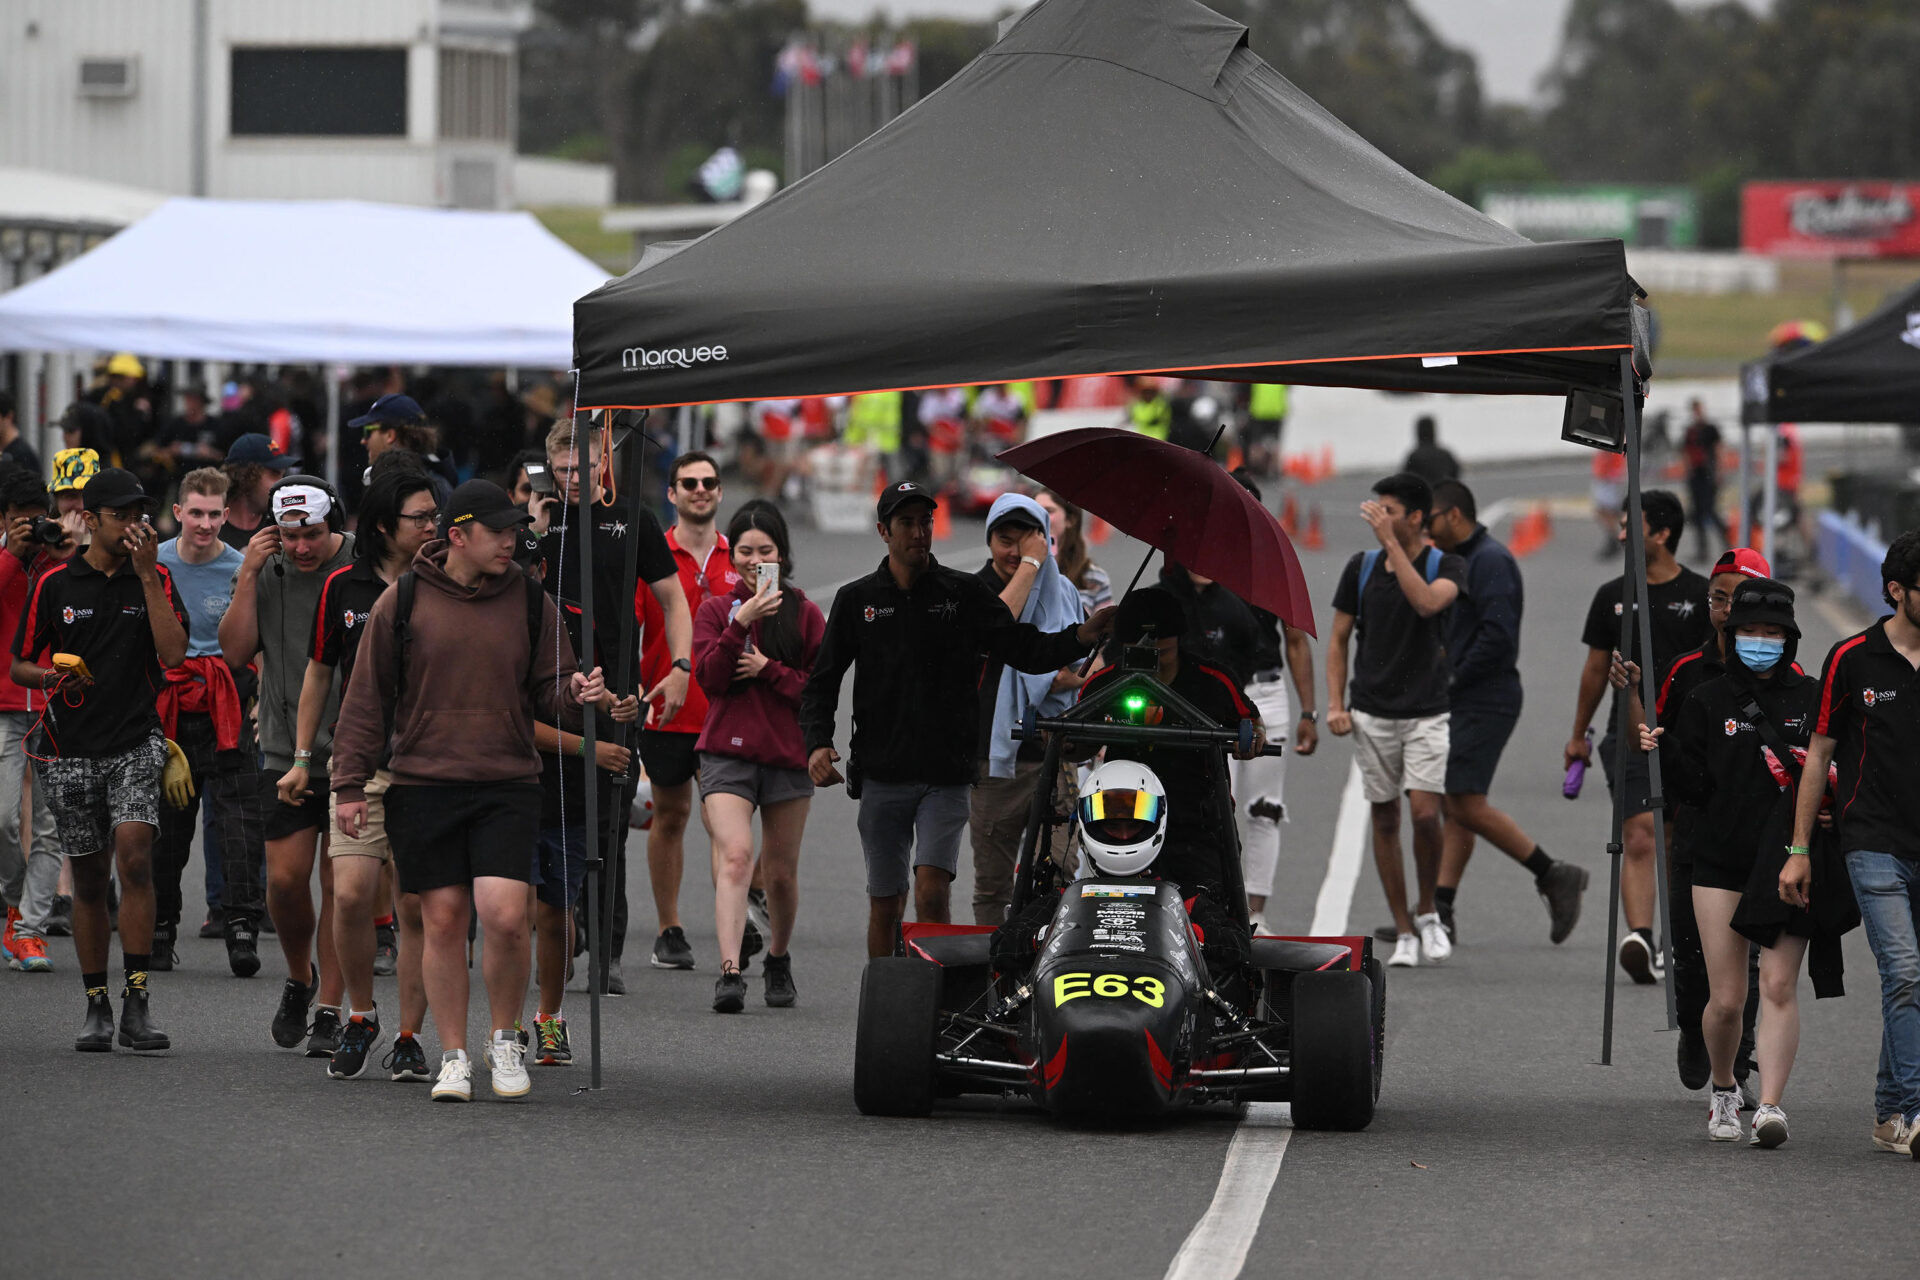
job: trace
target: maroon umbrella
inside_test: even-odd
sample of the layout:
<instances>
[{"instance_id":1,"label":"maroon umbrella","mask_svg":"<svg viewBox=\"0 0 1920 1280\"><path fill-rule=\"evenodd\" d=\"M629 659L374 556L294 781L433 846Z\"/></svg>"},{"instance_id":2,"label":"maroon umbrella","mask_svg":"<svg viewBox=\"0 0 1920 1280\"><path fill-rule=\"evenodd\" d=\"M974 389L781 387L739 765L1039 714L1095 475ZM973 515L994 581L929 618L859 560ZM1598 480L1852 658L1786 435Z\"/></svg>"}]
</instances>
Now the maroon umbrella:
<instances>
[{"instance_id":1,"label":"maroon umbrella","mask_svg":"<svg viewBox=\"0 0 1920 1280\"><path fill-rule=\"evenodd\" d=\"M1091 428L1063 431L1000 453L1000 460L1124 532L1155 547L1185 567L1218 582L1244 600L1274 614L1288 624L1316 636L1307 584L1292 544L1271 512L1207 455L1120 428Z\"/></svg>"}]
</instances>

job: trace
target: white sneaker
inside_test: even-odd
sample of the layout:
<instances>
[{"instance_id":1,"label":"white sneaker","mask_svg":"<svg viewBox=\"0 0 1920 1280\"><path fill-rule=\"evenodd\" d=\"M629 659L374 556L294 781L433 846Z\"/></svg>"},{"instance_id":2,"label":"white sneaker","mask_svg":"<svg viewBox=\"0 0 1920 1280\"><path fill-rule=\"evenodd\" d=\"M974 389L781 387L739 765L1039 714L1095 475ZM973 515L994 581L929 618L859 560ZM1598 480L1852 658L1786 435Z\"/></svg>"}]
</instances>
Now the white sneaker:
<instances>
[{"instance_id":1,"label":"white sneaker","mask_svg":"<svg viewBox=\"0 0 1920 1280\"><path fill-rule=\"evenodd\" d=\"M1912 1120L1899 1120L1892 1150L1897 1153L1909 1155L1920 1161L1920 1155L1914 1154L1920 1151L1920 1116Z\"/></svg>"},{"instance_id":2,"label":"white sneaker","mask_svg":"<svg viewBox=\"0 0 1920 1280\"><path fill-rule=\"evenodd\" d=\"M490 1071L491 1086L496 1096L504 1100L517 1100L525 1097L530 1091L530 1077L523 1064L525 1048L516 1038L510 1036L502 1039L494 1039L486 1051L486 1058Z\"/></svg>"},{"instance_id":3,"label":"white sneaker","mask_svg":"<svg viewBox=\"0 0 1920 1280\"><path fill-rule=\"evenodd\" d=\"M1899 1144L1904 1136L1903 1123L1904 1117L1897 1113L1889 1117L1877 1120L1871 1135L1872 1146L1875 1150L1887 1152L1902 1152Z\"/></svg>"},{"instance_id":4,"label":"white sneaker","mask_svg":"<svg viewBox=\"0 0 1920 1280\"><path fill-rule=\"evenodd\" d=\"M457 1102L469 1102L472 1095L472 1063L454 1051L448 1051L444 1055L438 1078L431 1092L432 1099L436 1101Z\"/></svg>"},{"instance_id":5,"label":"white sneaker","mask_svg":"<svg viewBox=\"0 0 1920 1280\"><path fill-rule=\"evenodd\" d=\"M1630 931L1619 946L1617 959L1621 967L1637 985L1654 985L1661 981L1664 974L1659 964L1657 953L1641 935Z\"/></svg>"},{"instance_id":6,"label":"white sneaker","mask_svg":"<svg viewBox=\"0 0 1920 1280\"><path fill-rule=\"evenodd\" d=\"M1431 964L1444 964L1451 955L1452 944L1438 914L1430 913L1414 917L1422 951L1427 962Z\"/></svg>"},{"instance_id":7,"label":"white sneaker","mask_svg":"<svg viewBox=\"0 0 1920 1280\"><path fill-rule=\"evenodd\" d=\"M1398 935L1394 951L1386 963L1390 967L1415 967L1419 964L1420 950L1418 936L1411 933Z\"/></svg>"},{"instance_id":8,"label":"white sneaker","mask_svg":"<svg viewBox=\"0 0 1920 1280\"><path fill-rule=\"evenodd\" d=\"M1782 1145L1788 1138L1787 1119L1783 1110L1776 1105L1762 1104L1754 1115L1750 1145L1771 1149Z\"/></svg>"},{"instance_id":9,"label":"white sneaker","mask_svg":"<svg viewBox=\"0 0 1920 1280\"><path fill-rule=\"evenodd\" d=\"M1711 1141L1737 1141L1743 1136L1739 1107L1739 1095L1737 1089L1722 1090L1715 1086L1710 1091L1710 1106L1707 1132Z\"/></svg>"}]
</instances>

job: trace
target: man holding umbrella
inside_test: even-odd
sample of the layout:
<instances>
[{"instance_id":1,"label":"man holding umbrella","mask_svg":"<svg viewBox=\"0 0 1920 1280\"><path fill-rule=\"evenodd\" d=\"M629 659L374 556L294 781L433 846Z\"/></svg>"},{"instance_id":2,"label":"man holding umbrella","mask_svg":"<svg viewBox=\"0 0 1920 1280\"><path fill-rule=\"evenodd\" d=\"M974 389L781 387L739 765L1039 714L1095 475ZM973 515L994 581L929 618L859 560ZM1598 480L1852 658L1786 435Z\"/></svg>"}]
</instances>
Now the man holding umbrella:
<instances>
[{"instance_id":1,"label":"man holding umbrella","mask_svg":"<svg viewBox=\"0 0 1920 1280\"><path fill-rule=\"evenodd\" d=\"M967 826L980 711L977 689L986 656L1029 674L1051 674L1083 654L1112 627L1112 608L1101 610L1085 623L1048 633L1016 620L997 594L979 577L939 565L931 554L933 495L909 481L887 487L877 503L877 529L889 552L875 571L839 590L833 603L825 638L802 698L800 718L815 786L843 782L833 741L842 678L857 661L849 793L861 801L859 826L868 875L870 957L894 953L910 887L920 921L946 922L961 833Z\"/></svg>"}]
</instances>

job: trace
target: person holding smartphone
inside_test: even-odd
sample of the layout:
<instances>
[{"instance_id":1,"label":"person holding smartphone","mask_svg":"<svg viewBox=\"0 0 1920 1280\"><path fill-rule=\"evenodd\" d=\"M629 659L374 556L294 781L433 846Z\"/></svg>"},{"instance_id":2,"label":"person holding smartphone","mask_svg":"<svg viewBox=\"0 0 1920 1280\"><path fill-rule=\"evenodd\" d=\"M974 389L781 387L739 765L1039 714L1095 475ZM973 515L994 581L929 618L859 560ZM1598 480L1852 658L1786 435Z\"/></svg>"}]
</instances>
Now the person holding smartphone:
<instances>
[{"instance_id":1,"label":"person holding smartphone","mask_svg":"<svg viewBox=\"0 0 1920 1280\"><path fill-rule=\"evenodd\" d=\"M735 515L726 534L738 583L731 597L713 596L701 605L694 623L695 676L710 705L697 745L703 820L711 840L721 972L712 1003L716 1013L738 1013L744 1008L747 986L740 967L749 891L754 869L753 818L758 809L763 839L760 855L771 932L764 968L764 999L770 1007L791 1007L796 1001L789 948L797 910L797 860L813 789L799 718L800 697L827 628L824 613L790 582L792 565L787 524L776 508L756 503Z\"/></svg>"}]
</instances>

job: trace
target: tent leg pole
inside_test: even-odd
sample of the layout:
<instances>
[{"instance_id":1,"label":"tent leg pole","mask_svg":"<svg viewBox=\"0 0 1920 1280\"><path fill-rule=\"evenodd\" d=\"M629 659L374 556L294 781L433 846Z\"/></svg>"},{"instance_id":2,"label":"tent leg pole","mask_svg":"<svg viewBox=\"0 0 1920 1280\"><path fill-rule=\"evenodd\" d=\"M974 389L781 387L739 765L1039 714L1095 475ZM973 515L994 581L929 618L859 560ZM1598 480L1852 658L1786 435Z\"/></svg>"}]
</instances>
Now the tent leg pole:
<instances>
[{"instance_id":1,"label":"tent leg pole","mask_svg":"<svg viewBox=\"0 0 1920 1280\"><path fill-rule=\"evenodd\" d=\"M1762 553L1770 567L1774 565L1776 515L1778 494L1777 475L1778 425L1768 424L1764 434L1763 465L1763 502L1761 516Z\"/></svg>"},{"instance_id":2,"label":"tent leg pole","mask_svg":"<svg viewBox=\"0 0 1920 1280\"><path fill-rule=\"evenodd\" d=\"M330 486L338 493L340 481L340 460L342 445L342 398L338 370L326 364L323 368L323 377L327 387L328 447L326 478Z\"/></svg>"},{"instance_id":3,"label":"tent leg pole","mask_svg":"<svg viewBox=\"0 0 1920 1280\"><path fill-rule=\"evenodd\" d=\"M1750 464L1752 450L1751 437L1752 425L1743 421L1740 430L1736 511L1733 523L1736 545L1751 545L1751 530L1749 526Z\"/></svg>"},{"instance_id":4,"label":"tent leg pole","mask_svg":"<svg viewBox=\"0 0 1920 1280\"><path fill-rule=\"evenodd\" d=\"M599 886L599 893L590 893L589 912L594 922L589 948L598 963L590 967L590 999L590 1089L601 1088L601 991L605 977L605 941L601 927L600 899L607 895L600 876L604 866L601 852L596 761L596 719L590 711L582 715L583 830L588 844L587 876L590 886ZM584 645L590 648L595 634L593 575L593 494L586 491L583 482L581 498L583 511L582 534L578 539L581 627ZM579 432L579 415L575 413L575 430ZM590 652L586 664L592 666Z\"/></svg>"}]
</instances>

